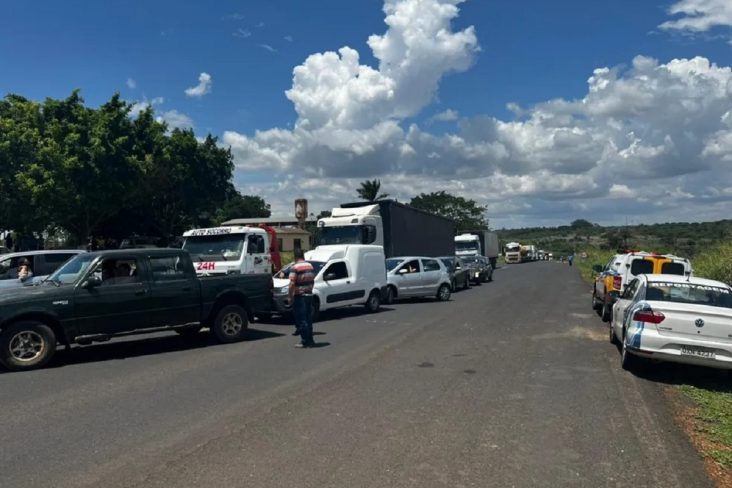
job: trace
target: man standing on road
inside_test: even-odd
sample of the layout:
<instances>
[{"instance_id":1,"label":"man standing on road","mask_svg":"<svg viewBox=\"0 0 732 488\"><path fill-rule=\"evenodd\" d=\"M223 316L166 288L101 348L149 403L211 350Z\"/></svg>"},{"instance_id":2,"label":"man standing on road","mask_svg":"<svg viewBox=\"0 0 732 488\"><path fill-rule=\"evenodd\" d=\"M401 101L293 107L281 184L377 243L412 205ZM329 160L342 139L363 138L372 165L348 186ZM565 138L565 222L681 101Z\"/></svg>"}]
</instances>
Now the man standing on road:
<instances>
[{"instance_id":1,"label":"man standing on road","mask_svg":"<svg viewBox=\"0 0 732 488\"><path fill-rule=\"evenodd\" d=\"M294 250L295 263L291 268L289 278L290 282L289 287L289 296L292 307L296 328L300 335L301 341L296 347L306 348L314 346L312 323L312 296L315 273L312 265L304 260L304 253L300 247Z\"/></svg>"}]
</instances>

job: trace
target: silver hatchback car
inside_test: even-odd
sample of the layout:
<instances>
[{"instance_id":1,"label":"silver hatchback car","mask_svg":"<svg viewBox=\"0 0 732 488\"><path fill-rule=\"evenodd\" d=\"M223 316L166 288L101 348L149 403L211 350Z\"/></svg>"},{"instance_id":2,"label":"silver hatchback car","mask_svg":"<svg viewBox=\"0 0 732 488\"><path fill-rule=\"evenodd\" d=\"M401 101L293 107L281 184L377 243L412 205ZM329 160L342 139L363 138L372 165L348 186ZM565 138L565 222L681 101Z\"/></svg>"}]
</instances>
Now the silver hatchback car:
<instances>
[{"instance_id":1,"label":"silver hatchback car","mask_svg":"<svg viewBox=\"0 0 732 488\"><path fill-rule=\"evenodd\" d=\"M385 303L391 303L396 299L418 297L434 297L442 301L448 301L451 294L451 280L449 271L439 259L426 257L415 257L394 257L386 260L387 274L387 289Z\"/></svg>"}]
</instances>

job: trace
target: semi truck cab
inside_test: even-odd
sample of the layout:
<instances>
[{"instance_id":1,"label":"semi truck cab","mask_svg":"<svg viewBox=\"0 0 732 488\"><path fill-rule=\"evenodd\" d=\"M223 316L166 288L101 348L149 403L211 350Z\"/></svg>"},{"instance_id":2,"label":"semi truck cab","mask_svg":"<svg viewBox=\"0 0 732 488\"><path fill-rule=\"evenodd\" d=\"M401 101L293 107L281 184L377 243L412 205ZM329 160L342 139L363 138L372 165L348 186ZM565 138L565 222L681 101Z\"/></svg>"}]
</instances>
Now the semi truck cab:
<instances>
[{"instance_id":1,"label":"semi truck cab","mask_svg":"<svg viewBox=\"0 0 732 488\"><path fill-rule=\"evenodd\" d=\"M269 251L269 236L265 230L257 227L233 226L195 229L184 232L184 242L182 248L190 253L193 261L196 272L199 276L206 276L236 274L271 273L272 263Z\"/></svg>"}]
</instances>

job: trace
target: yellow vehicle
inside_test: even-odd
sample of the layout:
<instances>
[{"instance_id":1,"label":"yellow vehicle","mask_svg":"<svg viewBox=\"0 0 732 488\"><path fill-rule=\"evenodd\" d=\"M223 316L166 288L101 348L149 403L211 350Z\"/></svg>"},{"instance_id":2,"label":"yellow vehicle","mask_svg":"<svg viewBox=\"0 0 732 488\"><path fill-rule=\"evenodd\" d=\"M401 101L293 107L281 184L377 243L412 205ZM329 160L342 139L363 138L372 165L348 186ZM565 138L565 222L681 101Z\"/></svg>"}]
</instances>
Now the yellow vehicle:
<instances>
[{"instance_id":1,"label":"yellow vehicle","mask_svg":"<svg viewBox=\"0 0 732 488\"><path fill-rule=\"evenodd\" d=\"M603 320L607 322L611 320L613 304L624 290L625 286L636 276L642 274L668 274L686 276L690 276L692 272L691 264L688 259L668 254L659 254L640 251L628 251L624 253L615 255L604 267L599 264L593 265L593 271L599 274L595 277L592 293L592 308L598 311Z\"/></svg>"}]
</instances>

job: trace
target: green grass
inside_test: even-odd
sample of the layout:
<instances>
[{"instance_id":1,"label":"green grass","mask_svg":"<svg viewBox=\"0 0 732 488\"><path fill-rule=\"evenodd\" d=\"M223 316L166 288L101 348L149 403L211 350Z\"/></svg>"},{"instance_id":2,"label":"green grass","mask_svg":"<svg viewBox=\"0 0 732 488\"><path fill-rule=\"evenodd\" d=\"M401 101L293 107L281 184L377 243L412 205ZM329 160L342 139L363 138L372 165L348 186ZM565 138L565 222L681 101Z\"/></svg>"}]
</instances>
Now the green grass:
<instances>
[{"instance_id":1,"label":"green grass","mask_svg":"<svg viewBox=\"0 0 732 488\"><path fill-rule=\"evenodd\" d=\"M692 262L695 276L708 278L732 284L732 243L728 242L719 244L700 254Z\"/></svg>"},{"instance_id":2,"label":"green grass","mask_svg":"<svg viewBox=\"0 0 732 488\"><path fill-rule=\"evenodd\" d=\"M723 446L728 449L713 449L705 453L727 468L732 468L732 392L721 392L713 391L688 385L679 386L681 391L695 402L698 408L697 418L700 422L699 430L711 440Z\"/></svg>"},{"instance_id":3,"label":"green grass","mask_svg":"<svg viewBox=\"0 0 732 488\"><path fill-rule=\"evenodd\" d=\"M574 261L578 268L583 279L591 284L594 279L595 274L592 270L592 266L596 264L603 266L606 264L615 253L614 251L601 249L596 247L584 247L577 254ZM587 258L583 259L579 258L581 252L587 252Z\"/></svg>"}]
</instances>

